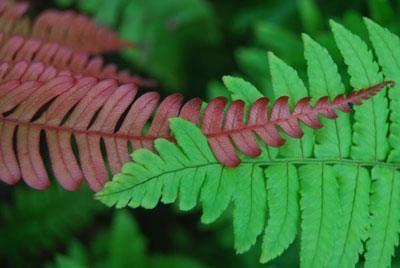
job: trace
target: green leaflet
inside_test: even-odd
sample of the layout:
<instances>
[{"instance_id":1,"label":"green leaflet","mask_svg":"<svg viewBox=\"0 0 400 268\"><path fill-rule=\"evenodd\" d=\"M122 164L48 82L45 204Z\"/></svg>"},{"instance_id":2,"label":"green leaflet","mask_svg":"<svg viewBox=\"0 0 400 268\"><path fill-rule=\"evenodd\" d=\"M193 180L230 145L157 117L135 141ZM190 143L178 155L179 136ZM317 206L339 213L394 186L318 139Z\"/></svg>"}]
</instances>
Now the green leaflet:
<instances>
[{"instance_id":1,"label":"green leaflet","mask_svg":"<svg viewBox=\"0 0 400 268\"><path fill-rule=\"evenodd\" d=\"M333 61L327 50L314 41L307 35L303 33L303 39L305 51L304 53L307 61L307 66L310 88L310 96L313 97L314 102L321 97L326 96L330 96L332 101L337 95L345 93L344 86L341 81L336 65ZM321 116L319 116L324 127L315 131L316 139L314 150L315 156L323 158L329 157L336 158L344 158L349 156L351 144L351 136L350 115L337 110L339 117L335 120L330 120Z\"/></svg>"},{"instance_id":2,"label":"green leaflet","mask_svg":"<svg viewBox=\"0 0 400 268\"><path fill-rule=\"evenodd\" d=\"M400 106L400 88L399 84L400 80L400 42L399 37L393 34L386 29L381 27L367 18L364 19L364 20L370 35L370 37L378 57L379 63L382 67L382 69L385 79L396 81L397 83L396 87L391 89L388 95L390 99L390 108L391 112L390 119L391 123L390 128L389 142L392 149L389 155L389 161L394 162L398 162L400 158L400 111L396 108Z\"/></svg>"},{"instance_id":3,"label":"green leaflet","mask_svg":"<svg viewBox=\"0 0 400 268\"><path fill-rule=\"evenodd\" d=\"M365 268L380 267L389 267L391 263L391 258L394 254L394 247L398 245L399 240L398 235L400 228L400 173L394 169L385 167L374 167L372 170L372 177L373 181L371 189L372 194L371 199L371 204L370 208L372 216L371 217L371 227L369 231L370 238L366 244L367 251L365 255Z\"/></svg>"},{"instance_id":4,"label":"green leaflet","mask_svg":"<svg viewBox=\"0 0 400 268\"><path fill-rule=\"evenodd\" d=\"M234 168L225 167L221 165L216 165L208 169L206 181L202 190L200 199L203 205L203 214L200 220L204 223L210 223L216 220L227 207L230 203L233 193L235 189L235 184L236 178ZM246 178L244 179L250 180L250 178Z\"/></svg>"},{"instance_id":5,"label":"green leaflet","mask_svg":"<svg viewBox=\"0 0 400 268\"><path fill-rule=\"evenodd\" d=\"M326 265L337 235L339 220L341 215L339 204L338 186L333 168L327 165L310 164L299 167L302 218L301 225L302 232L301 239L301 250L300 255L301 263L301 267L312 268L324 267Z\"/></svg>"},{"instance_id":6,"label":"green leaflet","mask_svg":"<svg viewBox=\"0 0 400 268\"><path fill-rule=\"evenodd\" d=\"M302 98L308 95L304 84L297 74L297 72L277 57L270 51L268 54L274 94L276 99L282 96L289 96L289 106L292 110L295 104ZM280 149L280 154L285 157L306 158L312 156L313 142L314 144L313 130L306 127L302 128L304 135L301 139L292 139L285 134L284 136L287 140L285 144ZM303 126L302 121L299 126Z\"/></svg>"},{"instance_id":7,"label":"green leaflet","mask_svg":"<svg viewBox=\"0 0 400 268\"><path fill-rule=\"evenodd\" d=\"M387 118L388 120L388 102L386 98L386 90L383 90L372 99L365 101L363 105L354 107L355 112L354 115L355 122L353 126L354 131L353 140L354 145L352 149L351 155L353 159L372 160L384 160L388 154L389 148L387 137L388 127ZM373 59L373 55L366 45L360 38L349 31L339 24L331 20L330 23L337 44L343 56L348 67L348 72L351 77L350 82L353 87L357 89L367 88L372 85L382 82L383 78L379 70L379 66Z\"/></svg>"},{"instance_id":8,"label":"green leaflet","mask_svg":"<svg viewBox=\"0 0 400 268\"><path fill-rule=\"evenodd\" d=\"M263 170L257 165L242 165L236 169L237 176L236 179L236 186L234 194L234 200L233 221L235 240L235 248L237 253L242 253L246 251L255 244L257 236L261 233L264 226L264 222L266 217L267 205L267 200L265 186L265 180Z\"/></svg>"},{"instance_id":9,"label":"green leaflet","mask_svg":"<svg viewBox=\"0 0 400 268\"><path fill-rule=\"evenodd\" d=\"M332 249L332 253L328 263L328 267L354 267L358 260L358 255L363 252L363 243L368 237L369 215L370 176L368 170L359 166L349 165L336 165L334 169L339 181L339 194L342 214L339 229L334 246Z\"/></svg>"},{"instance_id":10,"label":"green leaflet","mask_svg":"<svg viewBox=\"0 0 400 268\"><path fill-rule=\"evenodd\" d=\"M270 216L264 235L262 247L262 253L260 258L260 262L265 263L279 256L294 240L299 229L300 213L298 202L299 196L299 184L297 170L293 165L283 164L268 167L265 171L267 179L269 214Z\"/></svg>"}]
</instances>

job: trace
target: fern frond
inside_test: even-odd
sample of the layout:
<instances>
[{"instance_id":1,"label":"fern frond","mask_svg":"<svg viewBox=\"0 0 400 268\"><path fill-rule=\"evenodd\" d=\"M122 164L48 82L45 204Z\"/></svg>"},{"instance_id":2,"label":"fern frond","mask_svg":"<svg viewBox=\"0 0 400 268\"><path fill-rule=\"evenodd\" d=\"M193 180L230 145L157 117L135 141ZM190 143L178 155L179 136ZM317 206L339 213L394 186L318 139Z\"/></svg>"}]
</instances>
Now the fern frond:
<instances>
[{"instance_id":1,"label":"fern frond","mask_svg":"<svg viewBox=\"0 0 400 268\"><path fill-rule=\"evenodd\" d=\"M21 35L17 35L11 37L0 45L0 61L9 63L11 65L17 64L21 61L25 61L28 63L42 62L45 66L52 66L56 68L57 72L61 72L70 71L72 74L82 76L92 76L101 79L107 79L112 78L117 80L121 83L133 83L141 87L154 87L155 81L146 80L137 76L131 76L128 71L116 72L116 66L111 64L103 66L103 59L99 56L92 57L86 52L80 52L68 47L61 47L58 43L54 42L46 43L37 38L26 39Z\"/></svg>"},{"instance_id":2,"label":"fern frond","mask_svg":"<svg viewBox=\"0 0 400 268\"><path fill-rule=\"evenodd\" d=\"M362 40L337 23L330 22L336 41L348 67L351 85L356 88L368 88L357 93L352 92L346 100L356 106L354 116L340 113L340 120L334 122L321 119L327 129L317 129L321 125L319 114L331 118L336 117L335 108L345 112L350 108L346 105L329 108L345 100L343 96L344 88L336 67L327 50L307 36L303 35L312 102L306 89L295 70L271 53L269 59L273 85L277 101L270 107L255 87L239 78L224 77L224 81L234 100L224 114L227 98L217 98L211 101L205 109L200 126L202 132L192 124L179 119L171 119L171 129L176 139L177 144L162 139L155 141L156 154L141 150L133 153L133 162L125 165L122 173L115 176L96 197L108 205L154 207L160 198L169 202L179 199L181 208L190 209L200 198L204 211L203 222L210 222L216 219L229 204L233 195L235 248L239 252L244 252L254 244L264 225L265 229L260 262L267 262L281 254L295 238L301 225L301 267L353 267L363 252L363 242L367 240L365 257L367 267L387 267L398 241L399 223L398 192L397 133L398 111L396 91L389 93L391 114L389 119L386 90L382 90L376 98L364 101L366 105L359 107L368 91L375 94L375 90L393 83L389 82L381 83L383 77L370 51ZM400 41L393 35L366 20L373 42L386 79L398 79L396 67L399 61L395 46ZM261 141L270 145L252 122L262 114L265 127L272 123L281 140L280 132L302 139L292 140L285 150L265 146ZM308 137L303 136L298 119L312 128ZM289 118L298 115L294 129L289 121L282 125L277 117ZM241 133L242 129L250 132L248 136L235 138L232 134ZM241 163L233 172L223 165ZM266 215L265 199L269 209L269 218L262 220L262 215ZM226 136L216 144L210 138L218 141L219 135ZM259 176L264 168L266 182ZM371 167L373 180L372 187L370 171L367 167ZM301 116L307 110L310 117ZM146 195L152 203L144 202ZM183 200L190 200L185 207ZM264 183L268 188L262 190ZM353 128L349 124L354 121Z\"/></svg>"},{"instance_id":3,"label":"fern frond","mask_svg":"<svg viewBox=\"0 0 400 268\"><path fill-rule=\"evenodd\" d=\"M119 40L117 36L112 32L96 24L93 20L82 14L76 13L72 11L67 11L63 12L54 10L44 11L34 22L27 18L21 18L28 8L28 4L24 2L15 4L7 0L1 0L0 5L0 31L4 32L6 39L11 36L17 34L22 34L27 37L35 37L39 38L44 42L56 42L63 46L69 47L78 51L84 51L90 54L95 54L122 49L133 45L133 44Z\"/></svg>"}]
</instances>

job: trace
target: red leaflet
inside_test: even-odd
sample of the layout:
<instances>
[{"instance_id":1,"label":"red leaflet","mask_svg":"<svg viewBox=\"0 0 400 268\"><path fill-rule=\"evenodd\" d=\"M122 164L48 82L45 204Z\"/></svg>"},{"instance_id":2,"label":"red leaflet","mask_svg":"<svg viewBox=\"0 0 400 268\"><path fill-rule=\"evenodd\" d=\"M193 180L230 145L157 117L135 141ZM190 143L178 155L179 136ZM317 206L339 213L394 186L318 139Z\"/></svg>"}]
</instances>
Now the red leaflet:
<instances>
[{"instance_id":1,"label":"red leaflet","mask_svg":"<svg viewBox=\"0 0 400 268\"><path fill-rule=\"evenodd\" d=\"M96 54L104 52L118 50L129 46L132 47L132 44L119 40L117 36L112 32L98 25L91 19L85 15L76 13L72 11L61 12L52 10L44 12L33 22L26 18L20 18L26 11L28 7L28 3L12 3L7 0L0 0L0 31L4 32L7 38L15 34L20 33L28 37L37 37L46 42L56 42L63 46L69 47L79 51L84 51L90 54Z\"/></svg>"},{"instance_id":2,"label":"red leaflet","mask_svg":"<svg viewBox=\"0 0 400 268\"><path fill-rule=\"evenodd\" d=\"M70 75L57 76L54 67L45 67L41 62L30 65L19 63L22 67L15 65L13 71L9 71L6 65L0 65L0 105L0 179L10 184L16 183L21 177L33 188L45 190L48 186L48 177L40 153L40 134L43 130L47 141L52 169L56 177L65 189L77 190L84 177L93 191L100 191L109 178L101 149L101 141L104 141L108 163L113 174L120 172L123 163L131 160L128 151L129 142L133 151L142 148L153 149L153 141L158 138L165 138L174 141L170 134L168 118L179 116L195 123L199 121L202 101L196 98L188 102L181 108L183 97L178 94L171 95L160 103L147 132L143 134L143 129L159 103L159 95L155 92L149 92L134 100L137 90L133 84L119 86L116 80L111 79L100 81L92 77L75 78ZM255 132L267 145L280 146L284 143L277 130L276 125L293 137L300 137L304 135L298 125L298 119L313 128L321 127L317 117L319 113L329 118L336 118L335 108L346 112L350 111L348 103L361 104L360 99L366 99L388 84L394 85L394 82L385 82L376 86L350 94L347 99L341 94L330 104L326 96L319 100L313 109L309 106L309 98L300 99L293 112L289 112L286 96L278 99L273 106L269 118L267 106L269 101L266 97L258 100L251 107L246 125L243 120L244 112L244 103L240 100L233 102L224 116L224 109L228 99L222 97L212 100L204 111L201 128L208 140L212 150L221 163L228 166L237 166L240 162L234 144L242 152L253 157L259 155L261 151L254 137ZM79 151L79 163L74 154L71 143L73 134ZM127 115L118 130L117 124L123 114ZM16 154L13 144L16 132Z\"/></svg>"},{"instance_id":3,"label":"red leaflet","mask_svg":"<svg viewBox=\"0 0 400 268\"><path fill-rule=\"evenodd\" d=\"M92 76L101 79L105 79L112 78L117 80L121 83L133 83L140 87L151 87L155 86L155 81L146 80L137 76L132 76L126 71L117 73L115 65L111 65L103 66L103 60L100 56L92 57L86 52L78 52L68 47L62 47L57 43L53 42L49 43L43 43L37 38L32 38L25 41L23 35L17 35L8 39L4 44L0 45L0 62L7 62L11 65L18 64L23 60L27 63L37 62L41 62L47 66L52 66L56 68L57 72L68 71L75 75L86 76Z\"/></svg>"}]
</instances>

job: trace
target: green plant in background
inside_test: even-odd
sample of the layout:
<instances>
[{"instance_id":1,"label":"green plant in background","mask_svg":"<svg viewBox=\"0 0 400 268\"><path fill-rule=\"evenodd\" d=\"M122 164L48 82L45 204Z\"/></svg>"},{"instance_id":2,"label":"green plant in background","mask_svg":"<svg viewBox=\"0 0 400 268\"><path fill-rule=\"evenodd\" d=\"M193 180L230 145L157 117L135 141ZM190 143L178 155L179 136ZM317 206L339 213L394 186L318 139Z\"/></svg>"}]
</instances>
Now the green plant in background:
<instances>
[{"instance_id":1,"label":"green plant in background","mask_svg":"<svg viewBox=\"0 0 400 268\"><path fill-rule=\"evenodd\" d=\"M398 87L389 92L390 107L385 90L355 109L352 126L350 116L343 114L334 122L324 121L325 127L320 130L304 129L305 135L299 140L291 139L280 149L263 146L263 154L257 158L242 157L242 164L236 168L225 167L217 162L210 149L204 136L196 126L181 119L170 119L171 129L177 140L177 145L162 139L156 140L155 147L159 155L146 150L135 151L132 155L134 162L125 164L121 174L115 176L96 197L108 205L154 208L160 199L164 203L173 203L179 198L179 207L183 210L193 209L200 198L203 211L202 223L214 222L233 200L233 220L236 252L242 253L250 249L265 228L260 261L267 262L279 256L294 240L301 227L301 238L300 263L302 267L353 267L358 261L358 255L363 252L363 243L366 239L365 267L386 267L390 265L394 249L398 242L400 211L398 200L400 188L400 174L398 170L399 138L396 129L400 121L398 114ZM360 89L382 82L383 78L395 80L400 80L400 42L399 38L370 20L364 19L374 46L383 74L366 44L358 37L336 22L330 22L336 42L347 66L352 87ZM314 99L326 95L333 97L345 91L337 67L327 50L307 36L303 35L308 76L310 88L309 93ZM270 52L268 56L275 97L288 96L292 99L291 107L302 98L308 96L307 90L296 71ZM224 83L232 95L232 100L241 99L251 104L263 95L249 83L235 77L224 77ZM267 221L267 204L269 213Z\"/></svg>"},{"instance_id":2,"label":"green plant in background","mask_svg":"<svg viewBox=\"0 0 400 268\"><path fill-rule=\"evenodd\" d=\"M274 9L253 8L247 9L237 16L232 28L233 33L253 32L252 42L246 46L239 47L235 52L236 62L245 79L250 81L266 96L273 98L268 66L268 59L264 50L272 50L286 62L297 70L301 78L305 79L307 71L304 63L300 33L305 32L322 45L327 48L338 67L346 88L351 88L345 72L346 66L333 38L328 29L326 20L321 18L336 16L335 20L339 21L347 28L359 36L369 44L368 33L364 25L362 12L357 10L356 6L348 5L337 2L338 6L347 6L341 9L339 14L323 9L324 5L312 0L303 0L295 1L287 0L284 5L279 5ZM393 14L395 9L387 0L368 0L366 8L372 20L395 32L400 28L399 22ZM284 21L297 16L296 27L287 27ZM260 14L263 10L269 14Z\"/></svg>"},{"instance_id":3,"label":"green plant in background","mask_svg":"<svg viewBox=\"0 0 400 268\"><path fill-rule=\"evenodd\" d=\"M123 39L133 41L140 44L141 49L124 51L121 56L138 69L145 72L155 79L159 79L169 90L175 92L192 87L188 78L188 70L184 67L188 64L187 57L201 46L216 46L220 41L220 35L215 13L211 5L206 0L172 0L168 1L150 0L135 0L131 1L119 0L93 0L89 1L77 0L57 0L59 7L68 7L75 3L78 9L91 14L99 22L115 29Z\"/></svg>"},{"instance_id":4,"label":"green plant in background","mask_svg":"<svg viewBox=\"0 0 400 268\"><path fill-rule=\"evenodd\" d=\"M184 268L188 267L199 268L205 268L209 266L188 257L177 255L149 255L146 251L146 240L141 233L134 218L127 212L122 210L115 213L110 227L106 230L100 231L91 242L89 249L76 240L72 241L69 246L66 254L57 254L55 258L55 263L46 265L45 268L69 268L92 267L147 267Z\"/></svg>"},{"instance_id":5,"label":"green plant in background","mask_svg":"<svg viewBox=\"0 0 400 268\"><path fill-rule=\"evenodd\" d=\"M94 224L96 215L99 215L106 210L91 197L91 192L86 186L77 192L68 192L57 184L53 184L46 192L31 191L21 185L15 189L14 196L13 205L1 205L0 226L0 235L2 243L0 243L0 260L9 259L9 265L16 267L22 266L27 263L25 258L39 258L44 251L55 248L73 235L78 233Z\"/></svg>"}]
</instances>

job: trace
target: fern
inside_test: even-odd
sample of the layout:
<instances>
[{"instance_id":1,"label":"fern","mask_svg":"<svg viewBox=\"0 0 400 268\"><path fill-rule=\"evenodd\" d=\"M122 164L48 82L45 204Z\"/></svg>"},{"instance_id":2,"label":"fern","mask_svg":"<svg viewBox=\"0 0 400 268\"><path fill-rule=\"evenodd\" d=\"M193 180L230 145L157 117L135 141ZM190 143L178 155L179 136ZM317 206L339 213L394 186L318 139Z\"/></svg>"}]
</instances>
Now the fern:
<instances>
[{"instance_id":1,"label":"fern","mask_svg":"<svg viewBox=\"0 0 400 268\"><path fill-rule=\"evenodd\" d=\"M308 132L299 140L289 138L285 146L278 149L266 146L256 137L261 154L254 158L240 154L241 164L233 169L220 164L212 153L215 149L207 144L207 135L192 123L179 119L170 119L170 128L178 144L160 138L153 143L157 154L140 149L132 154L133 162L124 165L121 173L116 175L96 197L108 205L154 208L160 199L163 203L178 202L181 209L187 210L195 206L198 198L203 208L202 222L209 223L220 216L232 200L235 247L238 253L248 250L265 228L260 262L267 262L281 254L292 243L301 226L301 267L354 267L364 250L362 242L366 241L365 256L367 267L389 267L391 257L398 242L399 223L398 192L398 123L398 86L390 91L388 103L385 88L372 99L363 101L364 105L355 107L354 116L340 113L338 120L330 121L321 118L324 128ZM382 82L383 78L397 80L399 76L400 46L398 37L366 18L367 27L382 69L381 73L372 53L361 39L336 22L330 21L336 42L348 68L351 85L357 89L366 88ZM276 97L283 95L292 96L293 102L287 104L293 112L297 101L310 94L315 108L319 105L316 99L326 95L325 100L332 99L345 91L337 68L327 50L307 36L303 35L310 90L308 94L296 71L270 52L269 59L273 88ZM250 84L238 78L224 77L224 81L234 100L241 99L245 101L243 115L252 114L251 110L262 95Z\"/></svg>"}]
</instances>

